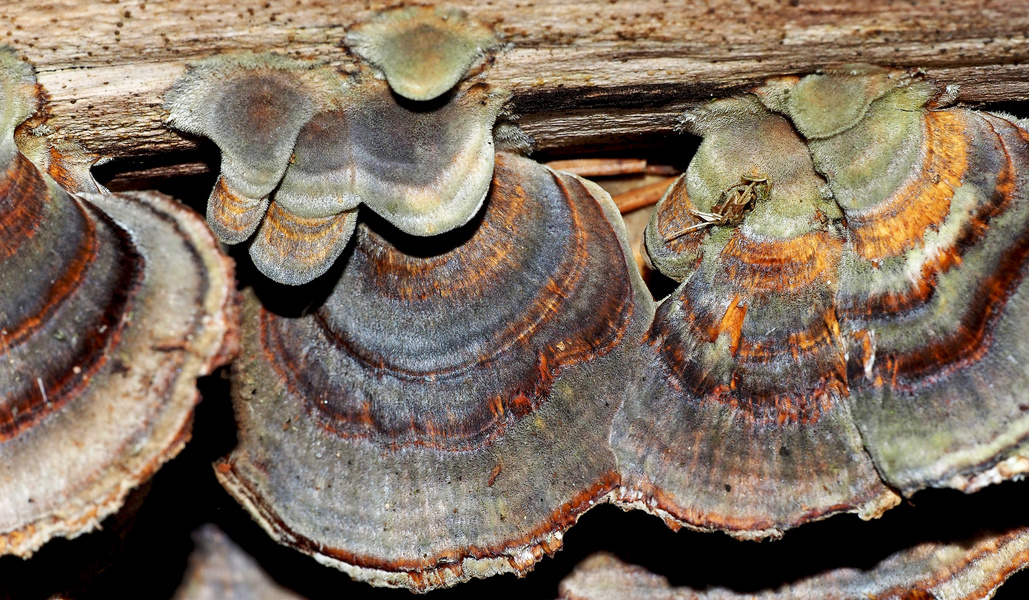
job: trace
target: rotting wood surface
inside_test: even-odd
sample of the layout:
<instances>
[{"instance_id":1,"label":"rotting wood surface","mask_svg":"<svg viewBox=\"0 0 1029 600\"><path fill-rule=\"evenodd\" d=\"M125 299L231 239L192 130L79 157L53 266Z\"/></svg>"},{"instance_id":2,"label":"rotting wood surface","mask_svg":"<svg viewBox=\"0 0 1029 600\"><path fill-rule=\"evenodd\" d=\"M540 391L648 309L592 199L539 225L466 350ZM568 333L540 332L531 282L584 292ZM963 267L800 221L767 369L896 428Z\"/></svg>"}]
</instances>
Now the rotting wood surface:
<instances>
[{"instance_id":1,"label":"rotting wood surface","mask_svg":"<svg viewBox=\"0 0 1029 600\"><path fill-rule=\"evenodd\" d=\"M867 0L711 1L685 4L668 0L546 2L495 0L476 4L455 2L480 21L494 24L508 45L489 72L487 78L513 91L511 109L538 149L560 152L561 148L618 144L642 134L670 134L682 110L710 97L730 95L769 76L812 71L824 65L856 61L924 68L935 80L961 85L957 100L975 104L1029 100L1029 15L1023 0L959 0L872 2ZM380 2L342 4L304 0L246 0L231 3L188 0L89 3L75 1L30 3L14 0L0 3L0 39L20 50L39 69L39 79L51 95L51 122L60 137L76 140L98 155L116 158L136 158L196 149L196 142L166 128L161 96L189 62L215 53L239 50L278 51L344 65L348 56L341 40L347 27L388 4ZM171 175L178 164L193 161L188 152L161 167ZM181 165L183 172L197 171L196 162Z\"/></svg>"}]
</instances>

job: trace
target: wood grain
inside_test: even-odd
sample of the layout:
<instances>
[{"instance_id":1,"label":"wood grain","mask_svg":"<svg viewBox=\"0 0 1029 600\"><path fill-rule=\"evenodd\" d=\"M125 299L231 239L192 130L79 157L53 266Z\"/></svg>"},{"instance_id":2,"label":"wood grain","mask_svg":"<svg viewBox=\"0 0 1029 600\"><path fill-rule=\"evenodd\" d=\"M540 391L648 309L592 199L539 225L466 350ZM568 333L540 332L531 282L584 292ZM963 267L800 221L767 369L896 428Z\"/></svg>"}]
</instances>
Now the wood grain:
<instances>
[{"instance_id":1,"label":"wood grain","mask_svg":"<svg viewBox=\"0 0 1029 600\"><path fill-rule=\"evenodd\" d=\"M854 61L921 67L938 80L961 85L957 100L974 104L1029 100L1029 12L1022 1L941 0L926 2L712 0L685 5L667 0L577 1L492 0L465 7L474 18L495 25L507 44L487 76L512 91L511 112L539 149L556 153L570 147L636 143L647 136L672 134L680 111L710 97L728 95L773 75L809 72L827 64ZM196 142L166 128L160 98L189 62L214 53L238 50L277 51L343 65L350 59L340 41L347 27L387 4L379 1L341 4L314 0L245 0L233 3L198 0L83 2L71 0L30 3L10 0L0 3L0 39L22 51L39 69L39 79L51 95L52 124L60 137L75 139L100 156L129 159L165 154L161 167L168 171L168 152L188 151L169 161L196 172Z\"/></svg>"}]
</instances>

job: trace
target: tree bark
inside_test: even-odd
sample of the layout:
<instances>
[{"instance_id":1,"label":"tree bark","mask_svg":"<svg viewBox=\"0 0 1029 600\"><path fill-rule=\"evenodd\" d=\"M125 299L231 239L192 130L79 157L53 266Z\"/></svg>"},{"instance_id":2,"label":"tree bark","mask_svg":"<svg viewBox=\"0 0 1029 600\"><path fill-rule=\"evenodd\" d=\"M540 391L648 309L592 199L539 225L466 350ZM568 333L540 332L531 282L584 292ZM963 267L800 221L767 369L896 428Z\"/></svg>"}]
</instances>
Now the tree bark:
<instances>
[{"instance_id":1,"label":"tree bark","mask_svg":"<svg viewBox=\"0 0 1029 600\"><path fill-rule=\"evenodd\" d=\"M730 95L775 75L807 73L828 65L857 61L922 68L937 81L960 85L956 100L975 104L1029 100L1029 13L1023 0L955 0L880 2L874 0L768 1L711 0L683 6L676 0L593 1L491 0L465 7L475 19L495 25L507 45L488 72L487 79L512 91L511 113L539 150L555 153L574 147L612 145L673 132L681 111L713 97ZM246 0L238 2L183 0L86 3L72 0L29 3L19 0L0 2L0 38L19 50L38 68L40 81L50 94L51 125L59 138L74 140L100 156L135 160L162 155L160 168L169 174L196 171L196 142L165 127L161 96L189 62L216 53L240 50L275 51L344 65L350 60L341 40L347 27L392 2L336 3L311 0Z\"/></svg>"}]
</instances>

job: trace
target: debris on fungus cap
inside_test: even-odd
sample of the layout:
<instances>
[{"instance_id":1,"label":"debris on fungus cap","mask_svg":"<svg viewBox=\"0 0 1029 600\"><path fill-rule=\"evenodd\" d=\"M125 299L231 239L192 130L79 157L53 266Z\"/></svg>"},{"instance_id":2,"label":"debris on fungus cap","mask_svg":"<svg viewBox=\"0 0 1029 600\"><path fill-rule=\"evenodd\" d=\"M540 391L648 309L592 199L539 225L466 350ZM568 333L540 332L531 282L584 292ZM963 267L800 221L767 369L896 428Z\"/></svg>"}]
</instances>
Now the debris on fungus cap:
<instances>
[{"instance_id":1,"label":"debris on fungus cap","mask_svg":"<svg viewBox=\"0 0 1029 600\"><path fill-rule=\"evenodd\" d=\"M75 537L94 528L121 506L127 493L178 452L189 437L192 410L199 397L193 380L227 361L234 349L236 321L231 264L201 219L166 197L151 193L71 196L42 174L16 148L11 133L38 99L27 94L25 67L6 49L0 79L5 117L0 127L4 181L0 198L0 380L0 553L27 557L53 536Z\"/></svg>"},{"instance_id":2,"label":"debris on fungus cap","mask_svg":"<svg viewBox=\"0 0 1029 600\"><path fill-rule=\"evenodd\" d=\"M221 173L208 203L208 223L223 242L233 244L246 240L257 228L267 209L268 197L282 178L290 159L300 129L317 111L328 104L344 83L331 69L269 53L263 54L242 53L215 56L192 65L167 93L164 106L169 113L169 124L179 130L209 138L218 146L222 154Z\"/></svg>"},{"instance_id":3,"label":"debris on fungus cap","mask_svg":"<svg viewBox=\"0 0 1029 600\"><path fill-rule=\"evenodd\" d=\"M701 590L671 586L666 578L634 565L627 564L610 554L602 553L587 557L560 585L560 598L570 600L747 600L755 598L766 600L806 600L810 599L841 600L872 598L974 600L988 598L1013 574L1029 565L1029 530L1023 527L996 533L982 534L972 539L948 543L926 543L894 553L869 570L839 569L799 580L777 589L755 593L741 593L723 588Z\"/></svg>"},{"instance_id":4,"label":"debris on fungus cap","mask_svg":"<svg viewBox=\"0 0 1029 600\"><path fill-rule=\"evenodd\" d=\"M888 93L877 95L856 125L837 134L807 141L816 169L823 174L846 218L849 238L839 259L837 302L842 334L849 347L847 372L852 413L869 451L886 481L908 495L923 487L955 487L967 491L1029 471L1029 370L1029 344L1024 333L1029 303L1023 278L1029 266L1029 133L1010 120L994 114L964 110L929 110L924 107L936 98L932 83L886 71L867 75L869 88L893 84ZM816 116L785 112L802 129L820 130ZM804 90L803 79L793 89Z\"/></svg>"},{"instance_id":5,"label":"debris on fungus cap","mask_svg":"<svg viewBox=\"0 0 1029 600\"><path fill-rule=\"evenodd\" d=\"M444 94L458 83L475 61L499 43L491 29L468 18L463 11L452 7L415 5L395 8L378 13L369 21L355 26L348 31L345 40L351 49L374 66L381 70L393 91L404 98L416 101L432 100Z\"/></svg>"},{"instance_id":6,"label":"debris on fungus cap","mask_svg":"<svg viewBox=\"0 0 1029 600\"><path fill-rule=\"evenodd\" d=\"M196 549L190 554L187 572L171 600L302 600L302 597L280 586L262 569L255 559L245 552L214 524L206 524L192 534Z\"/></svg>"},{"instance_id":7,"label":"debris on fungus cap","mask_svg":"<svg viewBox=\"0 0 1029 600\"><path fill-rule=\"evenodd\" d=\"M656 209L645 235L646 249L654 266L683 282L660 307L642 350L643 379L616 419L611 441L623 467L624 491L618 502L663 516L670 525L723 530L742 538L778 536L789 526L848 510L870 518L900 499L882 484L849 413L847 402L846 347L835 312L837 255L845 240L839 208L825 198L806 148L786 119L767 110L753 95L716 101L688 116L690 128L705 137L687 171L673 186ZM728 222L708 221L703 215L733 215L724 209L735 198L746 202Z\"/></svg>"},{"instance_id":8,"label":"debris on fungus cap","mask_svg":"<svg viewBox=\"0 0 1029 600\"><path fill-rule=\"evenodd\" d=\"M215 468L221 482L275 539L373 584L424 590L505 572L523 573L560 546L563 532L618 485L616 464L607 442L611 420L631 384L635 350L653 315L653 305L628 250L616 207L596 185L516 156L498 154L490 195L480 218L429 246L382 223L358 226L354 250L331 295L313 314L289 319L263 308L251 292L244 299L243 353L233 372L233 399L239 426L238 447Z\"/></svg>"},{"instance_id":9,"label":"debris on fungus cap","mask_svg":"<svg viewBox=\"0 0 1029 600\"><path fill-rule=\"evenodd\" d=\"M927 110L938 88L921 78L893 70L853 70L777 80L750 95L713 104L688 123L706 138L687 172L658 207L645 237L651 261L683 283L660 308L644 350L644 363L652 366L641 390L619 413L612 439L626 470L626 503L647 508L677 525L723 529L742 537L773 536L786 527L846 509L873 517L897 500L883 485L908 495L928 486L972 490L1029 471L1029 373L1023 368L1029 349L1020 329L1029 305L1021 284L1027 265L1029 134L1004 117L966 110ZM736 219L710 218L752 182L732 180L752 167L767 175L768 188ZM812 107L839 106L848 118ZM649 414L674 415L655 424ZM809 192L781 194L788 186Z\"/></svg>"}]
</instances>

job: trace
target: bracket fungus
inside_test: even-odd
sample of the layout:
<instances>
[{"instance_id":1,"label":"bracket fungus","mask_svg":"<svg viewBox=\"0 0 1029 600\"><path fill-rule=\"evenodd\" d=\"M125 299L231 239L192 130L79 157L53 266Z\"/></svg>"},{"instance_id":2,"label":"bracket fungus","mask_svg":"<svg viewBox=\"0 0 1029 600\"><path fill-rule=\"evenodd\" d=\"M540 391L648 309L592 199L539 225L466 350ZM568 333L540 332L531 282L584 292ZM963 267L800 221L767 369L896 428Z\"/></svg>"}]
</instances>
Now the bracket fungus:
<instances>
[{"instance_id":1,"label":"bracket fungus","mask_svg":"<svg viewBox=\"0 0 1029 600\"><path fill-rule=\"evenodd\" d=\"M334 87L343 84L334 78L332 72L316 65L271 54L247 54L214 57L195 64L168 92L166 102L170 122L175 128L211 139L222 152L221 171L208 205L208 222L221 240L230 244L242 242L253 234L267 209L268 198L284 175L300 130L330 98Z\"/></svg>"},{"instance_id":2,"label":"bracket fungus","mask_svg":"<svg viewBox=\"0 0 1029 600\"><path fill-rule=\"evenodd\" d=\"M222 171L208 204L208 221L224 243L241 243L258 231L249 253L261 272L279 282L296 286L322 275L342 253L355 229L358 205L362 203L406 233L424 237L444 233L467 223L480 209L491 181L494 152L492 128L507 95L481 82L459 82L468 65L443 69L452 77L446 87L426 101L414 101L399 97L365 65L353 77L322 65L271 55L220 55L197 64L169 90L165 101L172 127L210 138L223 152ZM461 54L470 43L476 56L489 45L475 37L480 29L448 10L413 7L414 13L431 12L442 23L472 32L466 36L425 25L417 15L407 20L415 29L403 33L407 61L415 61L430 48ZM376 36L370 30L357 37L366 41ZM436 77L438 64L423 75ZM426 44L415 43L419 36L430 36Z\"/></svg>"},{"instance_id":3,"label":"bracket fungus","mask_svg":"<svg viewBox=\"0 0 1029 600\"><path fill-rule=\"evenodd\" d=\"M659 309L645 347L642 391L625 404L611 437L625 469L626 501L660 514L676 526L723 529L739 537L778 536L784 528L844 510L874 517L904 496L929 486L970 490L1029 470L1025 439L1029 438L1028 347L1019 329L1028 309L1021 284L1027 261L1029 135L1008 118L988 113L940 108L938 88L920 76L900 71L859 66L824 74L774 80L752 94L716 102L690 114L685 124L705 138L688 170L660 203L646 233L646 250L655 266L683 283ZM751 199L739 221L696 226L736 186L758 172L770 187L767 197Z\"/></svg>"},{"instance_id":4,"label":"bracket fungus","mask_svg":"<svg viewBox=\"0 0 1029 600\"><path fill-rule=\"evenodd\" d=\"M597 554L586 558L560 585L560 598L568 600L862 600L870 599L891 600L982 600L990 597L1013 574L1029 565L1029 530L1023 527L948 543L924 543L895 553L868 570L838 569L790 583L777 589L753 593L741 593L723 588L712 588L700 591L684 587L672 587L666 578L634 565L629 565L609 554Z\"/></svg>"},{"instance_id":5,"label":"bracket fungus","mask_svg":"<svg viewBox=\"0 0 1029 600\"><path fill-rule=\"evenodd\" d=\"M432 100L444 94L458 83L475 61L500 43L490 28L470 20L463 11L452 7L415 5L398 7L378 13L370 21L353 26L346 35L347 45L372 65L381 70L393 91L405 98L416 101Z\"/></svg>"},{"instance_id":6,"label":"bracket fungus","mask_svg":"<svg viewBox=\"0 0 1029 600\"><path fill-rule=\"evenodd\" d=\"M98 526L100 520L120 508L127 493L178 452L189 437L193 407L199 399L194 380L227 360L234 351L236 320L232 266L201 219L169 199L151 192L126 195L68 194L19 153L13 130L39 107L39 94L31 67L6 48L0 54L0 159L3 169L0 191L0 553L27 557L53 536L75 537Z\"/></svg>"},{"instance_id":7,"label":"bracket fungus","mask_svg":"<svg viewBox=\"0 0 1029 600\"><path fill-rule=\"evenodd\" d=\"M839 210L820 190L820 181L804 146L784 117L771 113L753 96L718 101L692 114L691 127L705 137L686 173L662 200L646 232L646 248L655 267L683 282L659 309L644 349L644 373L639 393L621 411L612 440L627 466L627 486L657 500L652 508L665 517L694 527L722 529L743 537L775 535L785 526L847 508L873 515L896 502L896 496L882 484L842 398L846 388L845 352L834 310L837 279L831 275L837 263L831 254L844 243ZM738 224L713 225L701 216L723 205L747 179L762 179L768 192L749 200Z\"/></svg>"},{"instance_id":8,"label":"bracket fungus","mask_svg":"<svg viewBox=\"0 0 1029 600\"><path fill-rule=\"evenodd\" d=\"M598 186L571 175L557 173L527 159L499 153L490 194L481 218L450 236L446 247L428 252L418 238L358 226L355 247L331 295L314 314L290 319L263 309L252 293L244 300L243 353L232 374L239 446L215 469L221 481L274 538L371 583L424 590L503 572L525 573L543 555L559 548L563 532L586 510L617 488L618 474L607 440L611 421L629 386L631 362L654 309L627 247L616 207Z\"/></svg>"}]
</instances>

